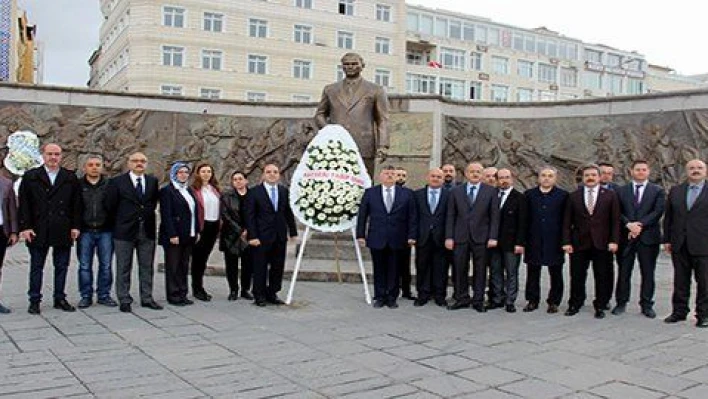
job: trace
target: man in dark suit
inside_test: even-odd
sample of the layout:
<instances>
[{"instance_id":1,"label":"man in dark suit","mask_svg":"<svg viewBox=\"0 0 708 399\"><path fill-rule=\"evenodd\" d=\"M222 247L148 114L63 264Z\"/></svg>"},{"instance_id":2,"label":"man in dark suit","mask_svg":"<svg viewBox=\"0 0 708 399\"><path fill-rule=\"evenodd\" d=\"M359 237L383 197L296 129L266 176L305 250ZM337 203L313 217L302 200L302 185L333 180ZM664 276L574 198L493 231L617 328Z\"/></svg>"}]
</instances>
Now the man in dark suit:
<instances>
[{"instance_id":1,"label":"man in dark suit","mask_svg":"<svg viewBox=\"0 0 708 399\"><path fill-rule=\"evenodd\" d=\"M456 175L456 169L454 165L450 164L446 164L441 167L442 173L443 171L444 179L443 188L447 190L451 189L457 186Z\"/></svg>"},{"instance_id":2,"label":"man in dark suit","mask_svg":"<svg viewBox=\"0 0 708 399\"><path fill-rule=\"evenodd\" d=\"M447 276L444 241L445 225L449 192L442 187L443 179L443 172L437 168L429 171L427 177L427 186L414 192L418 221L418 236L416 242L416 285L418 297L413 306L424 306L432 297L438 306L446 306Z\"/></svg>"},{"instance_id":3,"label":"man in dark suit","mask_svg":"<svg viewBox=\"0 0 708 399\"><path fill-rule=\"evenodd\" d=\"M491 255L490 266L490 301L488 308L492 309L505 306L507 312L512 313L516 311L515 304L518 293L518 272L522 254L526 245L527 213L527 203L524 195L513 187L513 178L511 170L504 168L497 170L496 177L498 184L498 191L500 214L498 241L497 247L490 249Z\"/></svg>"},{"instance_id":4,"label":"man in dark suit","mask_svg":"<svg viewBox=\"0 0 708 399\"><path fill-rule=\"evenodd\" d=\"M660 251L661 237L659 222L663 214L665 205L665 193L662 187L648 181L650 170L648 163L642 160L635 160L631 167L632 182L615 190L620 203L622 232L620 238L620 245L617 257L619 266L616 290L616 306L611 312L616 315L624 313L630 296L631 278L636 257L638 258L641 274L640 308L645 317L655 318L656 314L653 308L654 301L656 261Z\"/></svg>"},{"instance_id":5,"label":"man in dark suit","mask_svg":"<svg viewBox=\"0 0 708 399\"><path fill-rule=\"evenodd\" d=\"M8 246L12 246L16 244L18 240L18 231L19 233L18 218L17 203L12 181L4 176L0 175L0 216L1 220L0 235L0 280L2 275L2 268L4 261L6 251ZM0 314L4 314L11 313L11 310L0 303Z\"/></svg>"},{"instance_id":6,"label":"man in dark suit","mask_svg":"<svg viewBox=\"0 0 708 399\"><path fill-rule=\"evenodd\" d=\"M447 308L454 310L470 307L470 305L479 312L486 312L484 305L484 292L486 287L487 263L487 249L497 247L499 220L499 203L495 188L481 182L483 170L482 164L475 162L469 164L466 169L466 175L468 182L451 190L448 204L446 224L445 245L447 249L454 250L455 266L453 303ZM473 285L474 293L471 299L469 293L469 281L470 255L473 262Z\"/></svg>"},{"instance_id":7,"label":"man in dark suit","mask_svg":"<svg viewBox=\"0 0 708 399\"><path fill-rule=\"evenodd\" d=\"M245 210L245 220L249 245L253 247L253 260L254 264L253 285L254 305L263 307L268 303L279 305L285 304L276 294L281 290L286 254L288 237L294 237L298 235L293 212L290 206L288 189L279 184L280 178L279 167L273 164L269 164L264 167L263 183L252 188L246 197Z\"/></svg>"},{"instance_id":8,"label":"man in dark suit","mask_svg":"<svg viewBox=\"0 0 708 399\"><path fill-rule=\"evenodd\" d=\"M74 307L66 301L65 286L70 257L70 248L79 236L79 231L81 220L81 208L79 183L74 173L60 166L63 151L59 145L51 143L44 145L41 149L44 165L27 171L24 175L19 190L19 220L20 236L25 239L30 254L29 295L30 304L28 310L29 314L39 314L44 264L50 247L53 249L54 271L54 308L69 312L75 311Z\"/></svg>"},{"instance_id":9,"label":"man in dark suit","mask_svg":"<svg viewBox=\"0 0 708 399\"><path fill-rule=\"evenodd\" d=\"M401 293L401 297L411 300L417 299L412 295L411 290L412 275L411 274L411 247L407 246L401 253L398 260L398 272L400 280ZM408 175L405 168L398 166L396 169L396 185L400 187L404 188L406 184Z\"/></svg>"},{"instance_id":10,"label":"man in dark suit","mask_svg":"<svg viewBox=\"0 0 708 399\"><path fill-rule=\"evenodd\" d=\"M606 309L612 294L613 280L612 254L618 251L620 210L618 200L615 193L600 186L600 171L598 165L590 164L581 168L583 186L571 194L566 204L563 227L563 250L570 255L571 269L571 291L567 316L572 316L578 313L586 298L585 287L588 267L591 261L595 283L595 299L593 303L595 310L595 317L599 319L604 318Z\"/></svg>"},{"instance_id":11,"label":"man in dark suit","mask_svg":"<svg viewBox=\"0 0 708 399\"><path fill-rule=\"evenodd\" d=\"M528 302L523 311L530 312L537 310L541 299L540 284L542 267L546 265L550 279L550 287L546 301L548 305L547 312L552 314L557 313L563 297L564 285L563 267L565 260L562 244L563 217L568 196L568 192L556 186L558 170L551 166L543 166L538 173L538 186L525 192L528 206L528 229L524 260L527 265L526 298Z\"/></svg>"},{"instance_id":12,"label":"man in dark suit","mask_svg":"<svg viewBox=\"0 0 708 399\"><path fill-rule=\"evenodd\" d=\"M601 187L610 190L616 190L619 186L614 182L615 170L613 164L608 162L599 162L598 165L600 169L600 183Z\"/></svg>"},{"instance_id":13,"label":"man in dark suit","mask_svg":"<svg viewBox=\"0 0 708 399\"><path fill-rule=\"evenodd\" d=\"M321 99L318 105L315 116L315 122L320 129L329 124L338 124L343 126L351 135L358 147L369 174L373 174L375 157L383 161L387 158L389 146L388 121L389 106L388 99L383 88L362 78L361 73L365 66L364 59L357 53L347 53L342 57L341 62L345 78L338 82L327 85L323 90Z\"/></svg>"},{"instance_id":14,"label":"man in dark suit","mask_svg":"<svg viewBox=\"0 0 708 399\"><path fill-rule=\"evenodd\" d=\"M379 177L380 184L365 190L360 204L357 223L356 235L360 245L365 245L370 249L372 258L374 281L374 308L380 308L386 305L390 308L397 308L397 299L399 292L398 262L407 247L416 244L416 231L417 215L412 191L395 185L396 177L394 166L386 166L381 171Z\"/></svg>"},{"instance_id":15,"label":"man in dark suit","mask_svg":"<svg viewBox=\"0 0 708 399\"><path fill-rule=\"evenodd\" d=\"M156 230L156 209L159 199L158 179L146 173L148 159L142 152L130 154L128 160L128 172L110 179L108 187L108 208L114 217L114 226L113 237L116 266L115 286L121 312L131 312L133 299L130 293L133 262L133 256L137 253L141 307L157 310L163 309L153 298L154 263Z\"/></svg>"},{"instance_id":16,"label":"man in dark suit","mask_svg":"<svg viewBox=\"0 0 708 399\"><path fill-rule=\"evenodd\" d=\"M708 189L706 185L706 163L696 159L688 162L686 166L688 181L671 188L666 205L666 212L664 220L664 241L666 252L671 254L674 271L674 276L672 302L672 313L663 320L667 323L675 323L686 320L687 316L690 311L688 303L690 295L691 277L693 272L697 283L696 304L696 327L708 328Z\"/></svg>"}]
</instances>

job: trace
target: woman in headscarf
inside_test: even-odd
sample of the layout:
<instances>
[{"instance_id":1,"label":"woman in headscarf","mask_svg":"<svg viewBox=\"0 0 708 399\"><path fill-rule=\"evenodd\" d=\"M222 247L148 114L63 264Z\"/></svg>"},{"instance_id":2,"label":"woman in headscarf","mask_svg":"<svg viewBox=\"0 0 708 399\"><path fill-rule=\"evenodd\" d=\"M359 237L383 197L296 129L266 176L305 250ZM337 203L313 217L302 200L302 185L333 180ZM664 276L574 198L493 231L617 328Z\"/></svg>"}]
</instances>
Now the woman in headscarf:
<instances>
[{"instance_id":1,"label":"woman in headscarf","mask_svg":"<svg viewBox=\"0 0 708 399\"><path fill-rule=\"evenodd\" d=\"M160 190L160 212L161 218L159 236L159 244L163 246L165 259L165 289L168 303L177 306L183 306L194 304L187 297L188 290L187 286L190 257L199 232L199 225L197 215L197 201L192 190L187 185L190 172L189 166L183 162L177 162L170 168L170 182Z\"/></svg>"},{"instance_id":2,"label":"woman in headscarf","mask_svg":"<svg viewBox=\"0 0 708 399\"><path fill-rule=\"evenodd\" d=\"M244 215L243 215L245 199L248 189L248 181L243 172L235 171L231 176L231 189L223 194L221 198L221 228L219 248L224 254L227 279L230 291L228 300L233 301L239 298L239 258L241 262L241 271L240 276L241 288L241 297L248 299L253 299L250 290L252 278L252 258L250 249L245 239Z\"/></svg>"},{"instance_id":3,"label":"woman in headscarf","mask_svg":"<svg viewBox=\"0 0 708 399\"><path fill-rule=\"evenodd\" d=\"M207 264L207 261L214 246L219 232L220 220L220 198L221 194L218 181L215 176L213 167L208 162L201 162L195 168L192 186L197 202L200 236L194 247L191 267L192 283L192 293L195 298L204 301L210 301L213 297L204 290L203 279Z\"/></svg>"}]
</instances>

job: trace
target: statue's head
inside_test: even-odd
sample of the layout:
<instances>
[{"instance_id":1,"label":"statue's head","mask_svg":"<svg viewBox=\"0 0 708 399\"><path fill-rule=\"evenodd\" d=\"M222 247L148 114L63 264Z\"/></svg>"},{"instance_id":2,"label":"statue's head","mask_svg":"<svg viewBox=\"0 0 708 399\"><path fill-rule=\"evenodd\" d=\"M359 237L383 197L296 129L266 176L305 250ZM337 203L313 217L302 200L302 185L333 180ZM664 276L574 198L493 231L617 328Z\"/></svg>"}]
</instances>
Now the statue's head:
<instances>
[{"instance_id":1,"label":"statue's head","mask_svg":"<svg viewBox=\"0 0 708 399\"><path fill-rule=\"evenodd\" d=\"M341 59L341 63L343 71L346 77L351 78L355 78L359 76L364 68L365 64L363 57L357 53L345 53Z\"/></svg>"}]
</instances>

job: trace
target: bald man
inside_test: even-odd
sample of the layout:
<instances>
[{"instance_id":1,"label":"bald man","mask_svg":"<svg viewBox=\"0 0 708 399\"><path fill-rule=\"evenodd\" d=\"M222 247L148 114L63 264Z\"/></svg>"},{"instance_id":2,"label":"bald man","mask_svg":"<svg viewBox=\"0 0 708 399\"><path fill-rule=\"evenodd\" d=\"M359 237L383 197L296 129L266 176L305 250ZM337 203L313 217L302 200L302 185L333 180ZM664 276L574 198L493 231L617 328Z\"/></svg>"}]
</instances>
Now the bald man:
<instances>
[{"instance_id":1,"label":"bald man","mask_svg":"<svg viewBox=\"0 0 708 399\"><path fill-rule=\"evenodd\" d=\"M667 323L675 323L686 320L690 310L688 302L690 295L691 277L694 273L697 284L696 303L696 327L703 328L708 328L708 190L706 186L706 162L696 159L688 162L686 166L688 177L687 181L671 188L666 205L666 211L664 221L664 237L665 249L671 256L674 269L674 276L672 302L672 313L663 320Z\"/></svg>"}]
</instances>

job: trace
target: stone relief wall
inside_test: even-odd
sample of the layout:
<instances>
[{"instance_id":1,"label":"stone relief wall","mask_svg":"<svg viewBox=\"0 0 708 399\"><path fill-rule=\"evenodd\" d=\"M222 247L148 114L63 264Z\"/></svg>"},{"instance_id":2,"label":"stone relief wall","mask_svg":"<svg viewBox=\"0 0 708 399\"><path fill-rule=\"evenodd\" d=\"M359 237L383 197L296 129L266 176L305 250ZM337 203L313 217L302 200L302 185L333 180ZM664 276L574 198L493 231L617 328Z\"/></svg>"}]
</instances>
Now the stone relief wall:
<instances>
[{"instance_id":1,"label":"stone relief wall","mask_svg":"<svg viewBox=\"0 0 708 399\"><path fill-rule=\"evenodd\" d=\"M316 127L311 119L295 119L240 117L137 110L123 110L115 109L0 102L0 157L4 158L7 152L7 136L17 130L31 130L37 134L41 143L56 142L64 149L64 166L70 169L79 169L87 154L96 153L104 155L106 174L114 175L124 171L128 154L137 151L145 152L149 160L149 170L163 182L167 181L170 165L177 160L192 162L204 160L215 166L217 176L222 184L226 184L231 173L236 170L244 171L252 182L259 181L264 165L272 162L280 165L286 180L294 170L307 144L316 133Z\"/></svg>"},{"instance_id":2,"label":"stone relief wall","mask_svg":"<svg viewBox=\"0 0 708 399\"><path fill-rule=\"evenodd\" d=\"M487 166L509 166L517 173L519 185L525 188L534 186L536 169L544 165L552 165L560 171L559 184L566 188L576 187L576 168L584 163L607 161L615 165L616 181L623 182L627 181L629 168L633 160L646 159L652 167L652 180L667 187L676 183L684 178L684 166L687 161L696 158L706 159L708 152L708 110L696 110L610 116L576 117L545 119L480 119L445 117L444 122L442 163L453 163L461 173L466 164L473 161L480 161Z\"/></svg>"}]
</instances>

